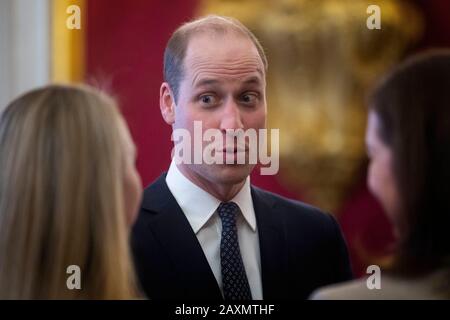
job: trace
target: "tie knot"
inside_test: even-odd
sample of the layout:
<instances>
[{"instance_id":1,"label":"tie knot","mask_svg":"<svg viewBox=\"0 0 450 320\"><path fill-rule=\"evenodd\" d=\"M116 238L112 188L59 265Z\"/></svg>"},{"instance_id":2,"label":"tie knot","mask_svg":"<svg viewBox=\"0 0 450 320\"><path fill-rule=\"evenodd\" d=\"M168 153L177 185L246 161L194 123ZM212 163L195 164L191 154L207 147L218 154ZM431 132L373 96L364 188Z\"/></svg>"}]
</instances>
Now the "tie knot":
<instances>
[{"instance_id":1,"label":"tie knot","mask_svg":"<svg viewBox=\"0 0 450 320\"><path fill-rule=\"evenodd\" d=\"M232 202L228 202L224 203L224 202L219 205L217 211L222 221L233 222L235 221L235 218L237 213L239 209L239 207L236 203Z\"/></svg>"}]
</instances>

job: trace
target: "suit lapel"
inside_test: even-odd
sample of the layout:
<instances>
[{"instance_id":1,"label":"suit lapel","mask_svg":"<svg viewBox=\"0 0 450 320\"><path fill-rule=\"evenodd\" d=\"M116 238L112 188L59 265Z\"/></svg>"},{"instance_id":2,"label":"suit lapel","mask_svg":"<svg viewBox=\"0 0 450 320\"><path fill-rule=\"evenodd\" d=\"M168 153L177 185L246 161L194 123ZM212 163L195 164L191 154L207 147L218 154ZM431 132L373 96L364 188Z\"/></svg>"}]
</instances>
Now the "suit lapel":
<instances>
[{"instance_id":1,"label":"suit lapel","mask_svg":"<svg viewBox=\"0 0 450 320\"><path fill-rule=\"evenodd\" d=\"M165 181L165 173L150 189L143 203L144 209L150 210L156 212L158 216L149 224L152 231L163 247L170 258L176 273L176 277L177 285L182 284L185 290L185 296L192 299L221 300L222 296L216 280L202 249L188 221L169 189Z\"/></svg>"},{"instance_id":2,"label":"suit lapel","mask_svg":"<svg viewBox=\"0 0 450 320\"><path fill-rule=\"evenodd\" d=\"M260 246L261 268L261 273L263 289L263 299L281 299L285 293L283 289L285 286L285 276L287 272L287 244L282 224L281 215L277 215L273 207L274 206L269 197L265 196L258 188L252 187L252 197L257 221Z\"/></svg>"},{"instance_id":3,"label":"suit lapel","mask_svg":"<svg viewBox=\"0 0 450 320\"><path fill-rule=\"evenodd\" d=\"M181 283L186 296L192 299L219 300L223 298L213 273L198 241L187 219L165 183L165 173L147 190L142 205L143 209L153 212L157 214L148 226L169 257L175 271L174 280L178 287ZM260 247L261 267L261 274L264 299L279 299L284 297L285 292L287 268L287 242L285 238L281 216L276 214L273 202L259 188L252 187L251 191L257 222Z\"/></svg>"}]
</instances>

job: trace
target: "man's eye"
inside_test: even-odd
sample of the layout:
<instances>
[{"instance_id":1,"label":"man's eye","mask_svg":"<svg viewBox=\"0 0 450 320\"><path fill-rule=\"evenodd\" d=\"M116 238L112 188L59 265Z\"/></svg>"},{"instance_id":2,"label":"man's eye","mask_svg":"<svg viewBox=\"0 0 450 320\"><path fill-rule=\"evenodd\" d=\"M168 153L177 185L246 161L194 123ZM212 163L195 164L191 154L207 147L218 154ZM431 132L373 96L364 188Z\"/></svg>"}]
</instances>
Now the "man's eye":
<instances>
[{"instance_id":1,"label":"man's eye","mask_svg":"<svg viewBox=\"0 0 450 320\"><path fill-rule=\"evenodd\" d=\"M242 96L242 101L247 104L251 104L256 102L257 96L257 95L252 93L248 93L243 95Z\"/></svg>"},{"instance_id":2,"label":"man's eye","mask_svg":"<svg viewBox=\"0 0 450 320\"><path fill-rule=\"evenodd\" d=\"M200 97L200 102L203 104L210 105L216 103L216 99L217 100L213 95L204 95Z\"/></svg>"}]
</instances>

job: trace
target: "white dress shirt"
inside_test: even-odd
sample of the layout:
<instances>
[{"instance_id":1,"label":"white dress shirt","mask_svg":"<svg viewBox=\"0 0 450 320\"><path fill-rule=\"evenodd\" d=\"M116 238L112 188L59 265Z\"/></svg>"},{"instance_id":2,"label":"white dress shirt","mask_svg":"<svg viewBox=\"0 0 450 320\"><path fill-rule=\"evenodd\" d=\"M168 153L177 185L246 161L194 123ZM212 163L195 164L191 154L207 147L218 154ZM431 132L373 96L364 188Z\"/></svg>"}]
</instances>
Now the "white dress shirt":
<instances>
[{"instance_id":1,"label":"white dress shirt","mask_svg":"<svg viewBox=\"0 0 450 320\"><path fill-rule=\"evenodd\" d=\"M220 247L222 226L220 217L216 211L221 201L193 183L181 173L174 162L172 161L166 177L166 182L171 192L187 218L201 246L221 291L223 292L220 255ZM242 214L238 214L236 220L240 250L242 257L253 299L260 301L263 297L261 275L261 270L259 240L257 229L256 218L251 195L250 182L250 178L248 177L243 187L231 201L236 203L239 207Z\"/></svg>"}]
</instances>

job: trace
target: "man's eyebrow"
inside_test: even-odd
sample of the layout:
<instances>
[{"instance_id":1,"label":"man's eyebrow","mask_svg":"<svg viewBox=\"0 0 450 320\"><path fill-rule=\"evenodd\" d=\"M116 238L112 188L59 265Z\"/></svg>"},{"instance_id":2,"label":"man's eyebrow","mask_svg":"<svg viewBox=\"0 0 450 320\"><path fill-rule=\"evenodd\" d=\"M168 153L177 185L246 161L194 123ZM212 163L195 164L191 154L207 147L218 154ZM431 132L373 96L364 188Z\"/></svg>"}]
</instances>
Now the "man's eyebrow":
<instances>
[{"instance_id":1,"label":"man's eyebrow","mask_svg":"<svg viewBox=\"0 0 450 320\"><path fill-rule=\"evenodd\" d=\"M200 87L210 85L218 84L219 82L218 80L209 78L205 78L200 80L195 83L195 87Z\"/></svg>"},{"instance_id":2,"label":"man's eyebrow","mask_svg":"<svg viewBox=\"0 0 450 320\"><path fill-rule=\"evenodd\" d=\"M199 81L194 80L194 88L203 87L201 86L215 85L220 84L220 81L218 79L210 78L205 78L198 80ZM252 76L242 82L245 84L254 84L258 85L264 82L262 80L260 77L256 76Z\"/></svg>"},{"instance_id":3,"label":"man's eyebrow","mask_svg":"<svg viewBox=\"0 0 450 320\"><path fill-rule=\"evenodd\" d=\"M244 84L257 84L257 85L261 84L262 80L258 77L254 76L249 78L244 81Z\"/></svg>"}]
</instances>

